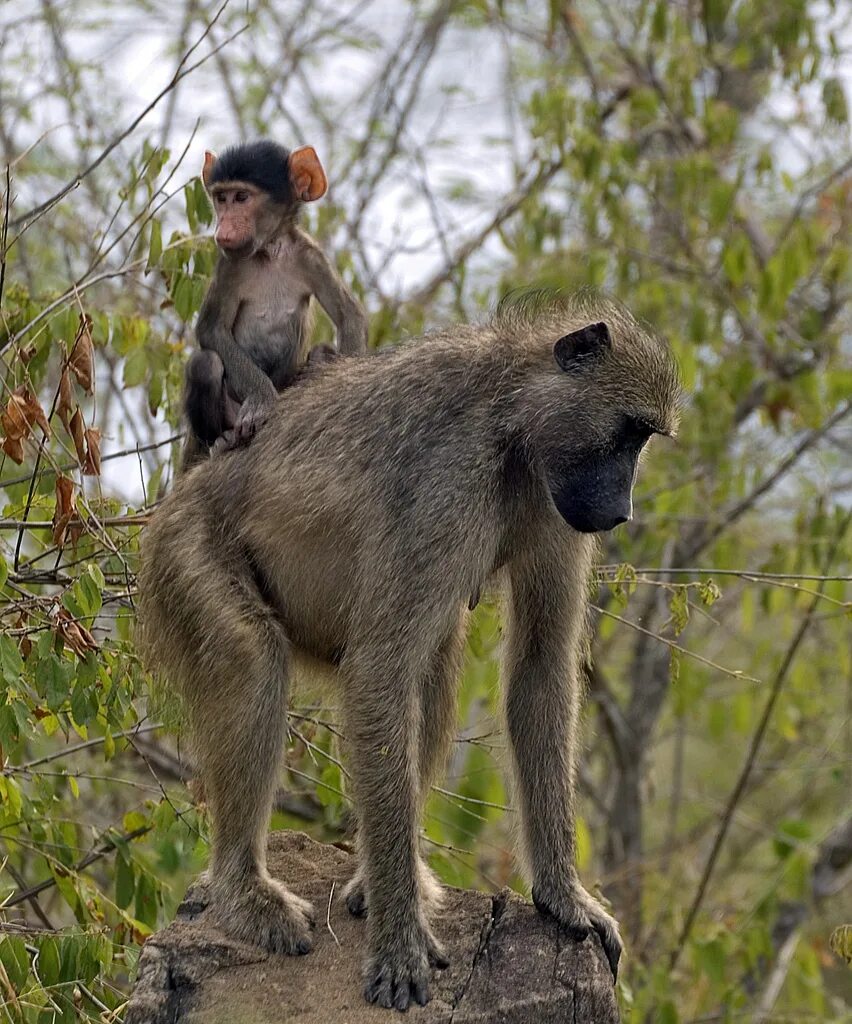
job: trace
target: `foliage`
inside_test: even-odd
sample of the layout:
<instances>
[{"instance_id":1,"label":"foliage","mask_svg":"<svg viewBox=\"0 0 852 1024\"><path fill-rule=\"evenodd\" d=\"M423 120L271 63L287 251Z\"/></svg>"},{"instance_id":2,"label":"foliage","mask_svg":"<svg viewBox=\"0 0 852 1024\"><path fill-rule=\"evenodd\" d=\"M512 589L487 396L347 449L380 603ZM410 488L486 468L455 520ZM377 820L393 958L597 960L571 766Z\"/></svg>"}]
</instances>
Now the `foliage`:
<instances>
[{"instance_id":1,"label":"foliage","mask_svg":"<svg viewBox=\"0 0 852 1024\"><path fill-rule=\"evenodd\" d=\"M213 259L208 202L188 165L205 147L260 132L318 144L334 188L309 222L371 312L371 343L379 347L450 319L479 317L505 290L530 283L610 289L672 341L690 394L678 440L656 444L640 473L636 522L606 538L597 579L578 831L580 872L606 892L623 924L630 951L620 988L626 1021L849 1021L848 911L838 900L852 857L849 810L850 688L850 235L852 168L843 66L849 42L841 4L706 1L693 4L487 0L399 5L390 25L379 4L307 5L298 20L269 0L217 10L152 3L123 5L128 23L161 43L149 88L152 115L136 124L141 101L94 52L117 42L98 5L79 0L0 14L3 163L8 165L0 246L0 350L3 354L0 556L0 999L8 1021L119 1020L141 941L167 920L206 856L207 816L184 781L191 773L177 733L160 727L131 638L139 532L172 478L183 362ZM447 883L524 886L513 853L512 794L506 790L497 676L500 612L489 594L472 617L456 742L445 782L432 795L424 829L431 862ZM274 823L339 840L349 824L334 697L307 693L298 698Z\"/></svg>"}]
</instances>

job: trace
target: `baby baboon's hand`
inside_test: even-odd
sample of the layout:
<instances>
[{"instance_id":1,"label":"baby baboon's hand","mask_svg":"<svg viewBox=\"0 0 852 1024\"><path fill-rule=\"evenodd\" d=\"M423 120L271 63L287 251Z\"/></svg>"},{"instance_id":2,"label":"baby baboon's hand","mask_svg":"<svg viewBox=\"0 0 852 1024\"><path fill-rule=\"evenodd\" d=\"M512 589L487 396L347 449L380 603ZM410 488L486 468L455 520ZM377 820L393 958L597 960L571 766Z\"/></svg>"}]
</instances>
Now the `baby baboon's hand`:
<instances>
[{"instance_id":1,"label":"baby baboon's hand","mask_svg":"<svg viewBox=\"0 0 852 1024\"><path fill-rule=\"evenodd\" d=\"M449 962L443 949L427 927L421 926L411 930L401 930L391 939L381 944L368 959L364 973L365 985L364 992L366 1001L405 1012L413 1001L422 1006L427 1004L430 998L430 966L447 967Z\"/></svg>"},{"instance_id":2,"label":"baby baboon's hand","mask_svg":"<svg viewBox=\"0 0 852 1024\"><path fill-rule=\"evenodd\" d=\"M233 446L237 447L249 443L255 434L266 421L275 405L276 393L270 382L270 390L261 394L251 394L241 405L233 431Z\"/></svg>"},{"instance_id":3,"label":"baby baboon's hand","mask_svg":"<svg viewBox=\"0 0 852 1024\"><path fill-rule=\"evenodd\" d=\"M533 902L541 914L555 918L571 938L579 942L584 940L593 929L598 934L615 981L619 962L623 947L617 923L589 893L578 882L561 896L554 888L534 887L532 893Z\"/></svg>"}]
</instances>

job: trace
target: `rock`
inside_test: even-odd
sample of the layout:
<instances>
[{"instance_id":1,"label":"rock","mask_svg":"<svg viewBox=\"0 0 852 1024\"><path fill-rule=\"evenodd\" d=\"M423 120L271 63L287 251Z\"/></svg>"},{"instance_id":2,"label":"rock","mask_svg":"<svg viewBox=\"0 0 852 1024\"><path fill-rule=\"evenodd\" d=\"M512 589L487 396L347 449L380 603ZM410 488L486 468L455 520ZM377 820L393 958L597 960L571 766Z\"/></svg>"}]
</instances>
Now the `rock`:
<instances>
[{"instance_id":1,"label":"rock","mask_svg":"<svg viewBox=\"0 0 852 1024\"><path fill-rule=\"evenodd\" d=\"M318 919L313 952L303 957L272 956L255 947L236 942L204 922L204 906L190 894L179 909L177 921L147 940L141 955L137 983L126 1013L126 1024L392 1024L397 1012L368 1005L362 997L361 968L365 952L366 922L350 916L340 897L343 884L355 869L352 856L336 847L320 844L301 833L281 832L269 836L268 869L299 895L312 900ZM414 1024L619 1024L619 1015L610 970L596 934L577 944L508 888L495 895L447 888L444 907L436 920L436 932L445 944L452 966L433 973L432 1000L425 1008L411 1007L406 1018Z\"/></svg>"}]
</instances>

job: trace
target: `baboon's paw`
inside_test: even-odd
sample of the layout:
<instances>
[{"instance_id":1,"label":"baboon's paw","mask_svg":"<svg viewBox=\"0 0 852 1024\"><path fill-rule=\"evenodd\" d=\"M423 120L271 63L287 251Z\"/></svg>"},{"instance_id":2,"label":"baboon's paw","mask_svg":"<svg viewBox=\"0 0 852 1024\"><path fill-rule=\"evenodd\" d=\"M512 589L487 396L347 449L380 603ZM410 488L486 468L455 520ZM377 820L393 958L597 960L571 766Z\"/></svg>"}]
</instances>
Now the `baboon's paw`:
<instances>
[{"instance_id":1,"label":"baboon's paw","mask_svg":"<svg viewBox=\"0 0 852 1024\"><path fill-rule=\"evenodd\" d=\"M214 922L231 936L245 942L259 946L273 953L302 955L310 952L312 945L311 933L315 922L314 912L310 903L296 896L272 879L256 879L240 892L228 894L227 898L211 906L211 916Z\"/></svg>"},{"instance_id":2,"label":"baboon's paw","mask_svg":"<svg viewBox=\"0 0 852 1024\"><path fill-rule=\"evenodd\" d=\"M349 913L356 917L364 917L367 913L367 901L365 885L362 871L359 867L354 875L344 888L343 895Z\"/></svg>"},{"instance_id":3,"label":"baboon's paw","mask_svg":"<svg viewBox=\"0 0 852 1024\"><path fill-rule=\"evenodd\" d=\"M594 930L598 934L613 976L613 981L617 979L618 965L623 947L617 923L603 908L600 903L580 886L576 886L563 897L534 888L532 894L534 904L541 913L555 918L571 939L581 942Z\"/></svg>"},{"instance_id":4,"label":"baboon's paw","mask_svg":"<svg viewBox=\"0 0 852 1024\"><path fill-rule=\"evenodd\" d=\"M429 983L430 975L428 946L424 936L407 946L400 942L379 950L370 957L366 966L364 976L365 981L364 994L367 1002L405 1012L413 1001L424 1007L430 998Z\"/></svg>"},{"instance_id":5,"label":"baboon's paw","mask_svg":"<svg viewBox=\"0 0 852 1024\"><path fill-rule=\"evenodd\" d=\"M209 871L205 871L193 882L189 885L179 907L179 913L183 916L192 919L198 916L206 910L212 899L212 886Z\"/></svg>"}]
</instances>

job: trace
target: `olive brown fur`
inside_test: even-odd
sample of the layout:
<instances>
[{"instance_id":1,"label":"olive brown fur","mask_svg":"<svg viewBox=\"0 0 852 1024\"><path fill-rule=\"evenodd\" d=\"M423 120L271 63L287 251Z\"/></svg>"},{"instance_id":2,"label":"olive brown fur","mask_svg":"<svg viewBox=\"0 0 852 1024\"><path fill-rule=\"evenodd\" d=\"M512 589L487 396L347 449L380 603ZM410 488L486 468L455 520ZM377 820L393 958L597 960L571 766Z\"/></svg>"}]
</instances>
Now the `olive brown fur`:
<instances>
[{"instance_id":1,"label":"olive brown fur","mask_svg":"<svg viewBox=\"0 0 852 1024\"><path fill-rule=\"evenodd\" d=\"M588 587L598 532L630 518L632 486L640 451L652 432L673 432L681 393L667 345L620 306L593 296L570 299L539 297L506 302L484 326L458 326L377 355L332 363L289 389L247 449L217 455L179 479L145 532L140 580L140 638L147 663L180 690L186 707L214 827L208 913L231 935L273 950L299 954L311 948L311 908L265 873L265 835L285 738L288 689L301 669L324 663L339 679L359 829L360 867L347 892L350 910L368 913L369 949L364 981L367 1000L400 1010L429 999L430 968L446 962L429 917L438 888L419 856L419 821L430 783L442 769L454 727L469 597L491 580L505 592L506 632L503 671L506 716L525 853L535 904L578 939L596 930L615 974L621 947L616 923L581 885L575 868L574 781Z\"/></svg>"}]
</instances>

